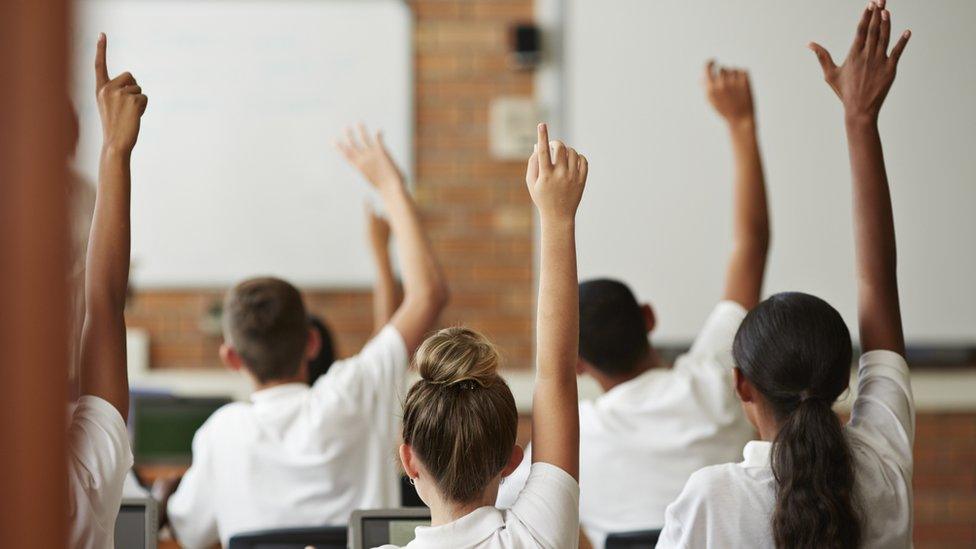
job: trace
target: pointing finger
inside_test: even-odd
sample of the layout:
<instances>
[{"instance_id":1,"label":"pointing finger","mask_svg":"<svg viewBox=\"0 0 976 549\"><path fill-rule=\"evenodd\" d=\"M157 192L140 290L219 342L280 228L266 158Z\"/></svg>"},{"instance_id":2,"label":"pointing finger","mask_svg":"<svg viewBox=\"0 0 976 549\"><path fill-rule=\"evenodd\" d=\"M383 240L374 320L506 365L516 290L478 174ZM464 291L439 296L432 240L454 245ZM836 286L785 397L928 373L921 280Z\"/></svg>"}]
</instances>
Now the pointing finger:
<instances>
[{"instance_id":1,"label":"pointing finger","mask_svg":"<svg viewBox=\"0 0 976 549\"><path fill-rule=\"evenodd\" d=\"M95 63L95 71L96 91L102 88L109 80L106 62L106 48L107 38L104 33L100 33L97 41Z\"/></svg>"},{"instance_id":2,"label":"pointing finger","mask_svg":"<svg viewBox=\"0 0 976 549\"><path fill-rule=\"evenodd\" d=\"M540 171L545 173L552 169L552 165L551 156L549 146L549 138L547 124L541 123L537 127L538 133L537 151Z\"/></svg>"}]
</instances>

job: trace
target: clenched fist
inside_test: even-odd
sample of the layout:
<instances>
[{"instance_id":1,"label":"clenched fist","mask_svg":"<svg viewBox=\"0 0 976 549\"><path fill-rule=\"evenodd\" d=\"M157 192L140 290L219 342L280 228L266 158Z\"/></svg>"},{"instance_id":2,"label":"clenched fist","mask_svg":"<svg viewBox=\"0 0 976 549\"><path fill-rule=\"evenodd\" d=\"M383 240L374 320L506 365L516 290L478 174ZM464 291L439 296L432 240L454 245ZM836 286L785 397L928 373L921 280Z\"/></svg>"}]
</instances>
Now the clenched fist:
<instances>
[{"instance_id":1,"label":"clenched fist","mask_svg":"<svg viewBox=\"0 0 976 549\"><path fill-rule=\"evenodd\" d=\"M752 121L754 117L754 107L748 71L723 67L717 67L714 61L710 60L706 65L703 83L708 100L716 111L730 124L748 121Z\"/></svg>"},{"instance_id":2,"label":"clenched fist","mask_svg":"<svg viewBox=\"0 0 976 549\"><path fill-rule=\"evenodd\" d=\"M103 130L103 147L126 153L131 152L137 140L141 117L147 108L148 99L130 72L125 72L110 80L108 74L106 63L106 36L101 34L98 40L95 62L96 84L96 93Z\"/></svg>"},{"instance_id":3,"label":"clenched fist","mask_svg":"<svg viewBox=\"0 0 976 549\"><path fill-rule=\"evenodd\" d=\"M526 175L526 182L531 197L543 219L562 220L574 218L581 199L588 173L588 160L572 148L566 146L560 141L555 141L550 144L547 124L538 124L538 141L528 163Z\"/></svg>"}]
</instances>

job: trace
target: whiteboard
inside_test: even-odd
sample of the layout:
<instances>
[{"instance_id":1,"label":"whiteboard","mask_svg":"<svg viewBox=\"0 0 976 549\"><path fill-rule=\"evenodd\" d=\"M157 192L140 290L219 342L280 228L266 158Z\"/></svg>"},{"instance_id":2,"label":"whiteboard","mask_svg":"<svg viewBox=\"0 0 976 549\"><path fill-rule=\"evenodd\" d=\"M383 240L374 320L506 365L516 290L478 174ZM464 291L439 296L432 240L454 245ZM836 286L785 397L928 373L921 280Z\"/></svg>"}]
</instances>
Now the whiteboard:
<instances>
[{"instance_id":1,"label":"whiteboard","mask_svg":"<svg viewBox=\"0 0 976 549\"><path fill-rule=\"evenodd\" d=\"M77 170L95 181L101 133L94 97L93 56L98 31L108 33L108 68L113 76L127 69L134 74L150 99L132 161L132 247L134 284L141 287L196 287L221 286L259 273L281 276L301 285L356 286L367 284L373 271L366 245L363 204L371 190L331 147L344 126L361 121L384 132L386 143L407 174L412 173L412 22L405 3L393 0L252 1L188 0L79 0L75 5L73 98L80 117L82 133L76 157Z\"/></svg>"},{"instance_id":2,"label":"whiteboard","mask_svg":"<svg viewBox=\"0 0 976 549\"><path fill-rule=\"evenodd\" d=\"M591 172L578 223L580 277L611 276L629 282L641 298L652 302L658 311L657 341L682 344L693 339L713 304L721 297L726 263L730 251L732 160L726 129L707 104L700 86L702 66L708 57L751 69L771 208L773 238L765 293L796 289L819 295L839 309L854 329L855 295L849 165L840 103L823 80L818 63L805 44L814 39L827 47L839 63L847 53L860 11L860 3L832 0L817 2L738 0L695 2L675 0L565 0L564 108L570 141L590 158ZM971 28L976 18L976 3L966 0L942 0L938 2L892 2L893 37L909 26L914 31L880 121L894 205L899 252L899 274L906 337L914 345L973 344L976 338L976 155L972 152L976 127L976 35Z\"/></svg>"}]
</instances>

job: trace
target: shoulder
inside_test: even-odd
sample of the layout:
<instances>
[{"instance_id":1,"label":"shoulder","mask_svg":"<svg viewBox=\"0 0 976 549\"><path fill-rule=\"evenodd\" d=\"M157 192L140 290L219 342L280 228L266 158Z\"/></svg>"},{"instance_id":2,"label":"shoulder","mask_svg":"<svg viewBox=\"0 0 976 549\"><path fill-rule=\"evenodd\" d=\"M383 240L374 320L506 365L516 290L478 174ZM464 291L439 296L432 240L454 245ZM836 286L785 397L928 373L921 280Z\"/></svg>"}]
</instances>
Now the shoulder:
<instances>
[{"instance_id":1,"label":"shoulder","mask_svg":"<svg viewBox=\"0 0 976 549\"><path fill-rule=\"evenodd\" d=\"M242 419L251 416L253 405L249 402L238 401L229 403L222 406L212 413L208 419L198 428L194 440L202 439L212 436L221 436L220 433L224 433L230 430L234 430L238 428Z\"/></svg>"}]
</instances>

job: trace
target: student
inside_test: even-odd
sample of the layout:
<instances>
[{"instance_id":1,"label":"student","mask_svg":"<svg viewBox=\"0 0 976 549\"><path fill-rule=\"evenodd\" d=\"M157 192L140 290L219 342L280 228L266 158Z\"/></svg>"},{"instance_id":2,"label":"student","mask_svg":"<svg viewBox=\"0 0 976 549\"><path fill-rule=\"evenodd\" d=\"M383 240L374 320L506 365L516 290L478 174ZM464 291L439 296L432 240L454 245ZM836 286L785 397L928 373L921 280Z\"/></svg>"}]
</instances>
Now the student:
<instances>
[{"instance_id":1,"label":"student","mask_svg":"<svg viewBox=\"0 0 976 549\"><path fill-rule=\"evenodd\" d=\"M857 395L848 424L842 426L830 406L848 387L852 354L850 333L838 312L821 299L801 293L778 293L759 305L744 320L734 340L736 390L751 421L763 440L748 443L741 463L711 466L693 474L679 498L668 507L665 528L657 547L887 548L912 546L912 449L914 434L914 406L904 348L896 275L896 250L892 211L877 121L880 108L894 79L897 62L910 36L906 30L889 56L890 16L881 2L866 8L845 64L837 68L824 48L811 43L820 60L826 79L843 102L853 178L859 329L864 354L860 358Z\"/></svg>"},{"instance_id":2,"label":"student","mask_svg":"<svg viewBox=\"0 0 976 549\"><path fill-rule=\"evenodd\" d=\"M366 213L368 234L370 249L376 263L377 275L373 289L373 318L374 326L373 335L379 333L389 322L399 304L399 298L389 251L390 227L387 220L367 206ZM319 352L307 362L308 385L313 385L317 379L326 373L335 360L335 348L331 332L323 319L311 313L309 320L311 327L316 331L319 342Z\"/></svg>"},{"instance_id":3,"label":"student","mask_svg":"<svg viewBox=\"0 0 976 549\"><path fill-rule=\"evenodd\" d=\"M715 307L689 352L678 358L673 367L664 364L647 339L656 322L650 306L640 305L629 288L619 281L602 279L579 284L580 324L578 372L593 377L606 392L596 400L580 403L580 518L585 532L595 547L601 548L609 533L662 528L666 507L680 492L690 474L702 467L734 460L755 432L745 419L732 389L731 347L734 334L747 310L759 302L769 239L769 229L764 182L748 73L719 67L710 62L705 67L704 83L709 101L726 123L735 156L734 209L734 245L727 269L724 298ZM501 489L499 505L508 507L523 485L527 469L524 464Z\"/></svg>"},{"instance_id":4,"label":"student","mask_svg":"<svg viewBox=\"0 0 976 549\"><path fill-rule=\"evenodd\" d=\"M447 287L404 182L378 136L372 137L362 130L359 139L351 137L339 146L346 157L381 194L403 260L404 300L388 324L355 357L337 362L311 388L306 384L305 361L316 354L318 342L308 323L300 292L285 281L271 278L250 279L236 285L225 298L222 361L232 369L245 371L258 388L247 403L233 403L218 410L196 433L193 443L193 463L173 496L164 502L174 534L185 547L207 547L219 541L225 545L235 533L279 527L346 524L353 509L399 506L399 475L394 461L399 398L411 354L434 323L447 301ZM165 500L166 490L156 490Z\"/></svg>"},{"instance_id":5,"label":"student","mask_svg":"<svg viewBox=\"0 0 976 549\"><path fill-rule=\"evenodd\" d=\"M447 328L430 337L419 349L414 360L422 379L411 388L404 403L403 444L399 447L402 464L421 498L431 509L431 527L417 527L415 539L407 545L407 549L483 549L509 547L562 549L578 545L578 420L574 369L578 332L578 308L576 287L575 216L589 169L586 158L557 141L551 154L546 125L539 125L537 149L529 159L526 182L541 219L541 267L537 324L537 379L533 404L533 466L526 486L510 510L503 511L493 507L500 482L521 462L522 450L515 444L518 417L513 394L497 372L499 355L487 338L464 328Z\"/></svg>"},{"instance_id":6,"label":"student","mask_svg":"<svg viewBox=\"0 0 976 549\"><path fill-rule=\"evenodd\" d=\"M68 470L70 547L84 549L111 549L114 545L114 529L126 476L133 462L125 421L128 410L128 392L124 308L129 270L130 228L130 158L139 133L140 120L148 101L134 77L127 71L110 80L106 66L106 38L103 33L98 39L95 63L96 93L103 132L96 203L88 251L85 288L85 314L80 347L80 397L72 410L68 432Z\"/></svg>"}]
</instances>

